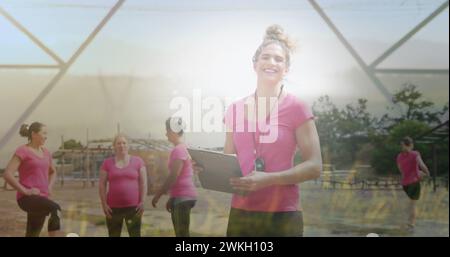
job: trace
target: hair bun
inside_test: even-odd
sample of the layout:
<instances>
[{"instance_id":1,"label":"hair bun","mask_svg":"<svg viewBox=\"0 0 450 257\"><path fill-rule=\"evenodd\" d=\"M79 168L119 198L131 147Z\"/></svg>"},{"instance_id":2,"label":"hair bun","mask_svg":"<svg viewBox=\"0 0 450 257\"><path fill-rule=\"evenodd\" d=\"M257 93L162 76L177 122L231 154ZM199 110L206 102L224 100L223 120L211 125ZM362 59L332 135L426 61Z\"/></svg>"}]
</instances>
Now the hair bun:
<instances>
[{"instance_id":1,"label":"hair bun","mask_svg":"<svg viewBox=\"0 0 450 257\"><path fill-rule=\"evenodd\" d=\"M170 129L175 132L178 133L185 130L186 126L186 124L182 118L180 117L171 117L170 120Z\"/></svg>"},{"instance_id":2,"label":"hair bun","mask_svg":"<svg viewBox=\"0 0 450 257\"><path fill-rule=\"evenodd\" d=\"M174 119L176 119L179 131L180 130L185 130L186 126L186 124L182 118L181 117L177 117Z\"/></svg>"},{"instance_id":3,"label":"hair bun","mask_svg":"<svg viewBox=\"0 0 450 257\"><path fill-rule=\"evenodd\" d=\"M278 25L270 25L266 30L266 34L264 38L264 40L278 40L283 39L285 38L284 31L282 27Z\"/></svg>"},{"instance_id":4,"label":"hair bun","mask_svg":"<svg viewBox=\"0 0 450 257\"><path fill-rule=\"evenodd\" d=\"M279 25L275 24L270 26L266 29L266 33L264 37L264 41L269 41L274 40L278 41L282 43L286 46L288 50L292 52L295 48L295 43L284 33L284 29Z\"/></svg>"},{"instance_id":5,"label":"hair bun","mask_svg":"<svg viewBox=\"0 0 450 257\"><path fill-rule=\"evenodd\" d=\"M19 131L20 136L24 137L28 137L29 136L29 132L28 125L26 124L22 124Z\"/></svg>"}]
</instances>

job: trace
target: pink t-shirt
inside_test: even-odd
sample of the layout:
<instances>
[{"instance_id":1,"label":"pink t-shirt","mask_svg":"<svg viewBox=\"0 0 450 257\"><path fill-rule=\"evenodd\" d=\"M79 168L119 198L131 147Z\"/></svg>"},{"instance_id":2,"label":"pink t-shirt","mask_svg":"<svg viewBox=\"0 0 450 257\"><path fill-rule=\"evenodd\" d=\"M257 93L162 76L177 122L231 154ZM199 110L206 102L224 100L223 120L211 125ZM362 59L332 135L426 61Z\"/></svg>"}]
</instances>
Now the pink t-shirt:
<instances>
[{"instance_id":1,"label":"pink t-shirt","mask_svg":"<svg viewBox=\"0 0 450 257\"><path fill-rule=\"evenodd\" d=\"M401 174L402 172L402 177L401 184L404 185L408 185L416 182L420 180L419 169L419 164L417 160L417 159L420 155L420 153L416 151L411 151L409 152L402 152L398 154L397 159L397 164L400 168Z\"/></svg>"},{"instance_id":2,"label":"pink t-shirt","mask_svg":"<svg viewBox=\"0 0 450 257\"><path fill-rule=\"evenodd\" d=\"M109 207L114 208L134 207L140 203L141 199L139 189L140 168L144 167L144 162L140 157L134 156L130 156L128 167L118 168L115 164L115 158L113 157L108 158L102 163L101 169L108 173L107 180L109 184L107 196L107 203Z\"/></svg>"},{"instance_id":3,"label":"pink t-shirt","mask_svg":"<svg viewBox=\"0 0 450 257\"><path fill-rule=\"evenodd\" d=\"M182 169L175 182L170 189L170 197L183 197L194 198L197 196L197 192L193 182L193 171L192 162L189 154L187 150L186 145L182 144L179 144L173 148L170 154L169 160L168 164L169 172L171 172L171 168L175 160L182 160L183 164Z\"/></svg>"},{"instance_id":4,"label":"pink t-shirt","mask_svg":"<svg viewBox=\"0 0 450 257\"><path fill-rule=\"evenodd\" d=\"M309 107L295 96L291 94L287 94L278 104L278 112L273 111L270 116L266 121L267 126L262 126L261 130L266 133L260 133L256 132L256 145L253 133L256 122L251 122L245 119L242 112L246 97L234 103L229 107L225 116L225 123L228 130L232 130L233 134L233 141L243 176L247 175L254 170L254 162L256 158L255 152L255 146L258 147L259 155L264 159L265 165L265 172L277 172L286 170L292 168L294 164L294 158L297 148L295 132L298 127L310 119L314 117ZM299 204L299 187L296 183L291 185L282 185L270 186L248 194L244 196L233 194L231 207L250 211L275 212L296 211L300 209ZM266 142L257 143L261 135L268 136Z\"/></svg>"},{"instance_id":5,"label":"pink t-shirt","mask_svg":"<svg viewBox=\"0 0 450 257\"><path fill-rule=\"evenodd\" d=\"M52 160L51 154L47 149L43 148L43 157L39 156L35 153L26 145L22 145L16 149L15 154L17 156L20 158L21 162L18 169L19 175L19 183L26 188L30 189L32 188L36 188L40 190L40 195L44 197L48 197L49 189L49 170ZM21 192L17 192L16 197L18 200L24 196Z\"/></svg>"}]
</instances>

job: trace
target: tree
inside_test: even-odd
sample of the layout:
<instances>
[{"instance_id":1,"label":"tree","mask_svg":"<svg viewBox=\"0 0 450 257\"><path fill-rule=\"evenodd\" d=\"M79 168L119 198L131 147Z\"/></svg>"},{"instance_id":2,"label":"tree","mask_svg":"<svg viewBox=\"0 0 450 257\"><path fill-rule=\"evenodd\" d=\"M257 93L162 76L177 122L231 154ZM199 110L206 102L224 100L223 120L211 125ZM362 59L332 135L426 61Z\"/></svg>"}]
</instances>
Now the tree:
<instances>
[{"instance_id":1,"label":"tree","mask_svg":"<svg viewBox=\"0 0 450 257\"><path fill-rule=\"evenodd\" d=\"M357 104L347 104L344 109L340 111L340 118L337 127L340 135L340 139L342 146L343 153L347 154L346 162L350 163L352 165L356 162L356 153L361 149L363 145L369 142L369 136L375 133L373 124L377 121L367 110L367 99L358 99Z\"/></svg>"},{"instance_id":2,"label":"tree","mask_svg":"<svg viewBox=\"0 0 450 257\"><path fill-rule=\"evenodd\" d=\"M64 142L64 149L83 149L84 147L81 143L80 141L77 141L73 139L71 139ZM62 149L62 147L59 148Z\"/></svg>"},{"instance_id":3,"label":"tree","mask_svg":"<svg viewBox=\"0 0 450 257\"><path fill-rule=\"evenodd\" d=\"M316 122L321 144L324 163L333 164L340 168L347 168L355 164L363 152L366 160L371 155L371 163L378 174L398 174L395 158L400 151L399 142L405 136L415 137L427 131L433 126L441 123L443 117L448 120L448 103L439 111L432 102L426 101L415 85L411 84L404 84L402 89L394 94L393 101L403 107L403 112L396 116L392 115L393 111L384 115L379 119L368 112L366 99L358 99L356 103L347 104L344 108L339 109L331 100L329 96L321 96L313 105L313 111L317 118ZM439 157L438 169L440 173L448 171L448 157L443 155L448 153L448 141L441 142L436 147ZM431 165L432 156L430 146L416 143L416 148L420 151L425 162Z\"/></svg>"},{"instance_id":4,"label":"tree","mask_svg":"<svg viewBox=\"0 0 450 257\"><path fill-rule=\"evenodd\" d=\"M389 129L401 122L407 120L414 120L426 123L431 125L440 123L440 118L444 113L448 111L448 102L441 111L437 110L434 103L423 99L423 95L419 90L418 92L417 86L411 83L405 83L400 90L393 95L392 102L398 105L402 108L400 115L392 116L386 113L379 121L384 125L385 129ZM392 113L395 107L388 107L389 112Z\"/></svg>"},{"instance_id":5,"label":"tree","mask_svg":"<svg viewBox=\"0 0 450 257\"><path fill-rule=\"evenodd\" d=\"M338 147L338 135L337 125L339 121L341 115L338 109L332 101L328 95L320 96L316 102L314 102L312 107L314 114L316 117L316 125L320 139L323 159L325 163L332 163L338 153L337 151Z\"/></svg>"},{"instance_id":6,"label":"tree","mask_svg":"<svg viewBox=\"0 0 450 257\"><path fill-rule=\"evenodd\" d=\"M443 116L448 114L448 103L440 110L436 108L434 103L423 99L423 94L418 90L416 85L409 83L405 83L401 89L393 95L393 102L403 107L400 115L394 116L391 114L384 114L377 124L381 129L371 136L371 141L375 149L373 153L371 163L375 170L379 174L397 174L397 169L395 159L400 150L399 143L401 139L406 136L415 137L427 131L433 126L440 124ZM421 152L423 158L426 163L431 164L432 156L430 146L421 144L415 144L416 149ZM440 152L448 152L448 143L442 142L442 145L437 146ZM448 167L448 157L442 158L439 161L443 163L440 167ZM388 110L394 110L391 106Z\"/></svg>"},{"instance_id":7,"label":"tree","mask_svg":"<svg viewBox=\"0 0 450 257\"><path fill-rule=\"evenodd\" d=\"M358 99L357 103L348 104L341 110L332 102L329 96L325 95L320 97L313 105L313 110L317 118L317 126L321 144L323 157L325 162L334 164L341 167L348 167L354 164L356 154L365 143L369 142L368 136L373 133L373 128L374 119L367 110L367 99Z\"/></svg>"}]
</instances>

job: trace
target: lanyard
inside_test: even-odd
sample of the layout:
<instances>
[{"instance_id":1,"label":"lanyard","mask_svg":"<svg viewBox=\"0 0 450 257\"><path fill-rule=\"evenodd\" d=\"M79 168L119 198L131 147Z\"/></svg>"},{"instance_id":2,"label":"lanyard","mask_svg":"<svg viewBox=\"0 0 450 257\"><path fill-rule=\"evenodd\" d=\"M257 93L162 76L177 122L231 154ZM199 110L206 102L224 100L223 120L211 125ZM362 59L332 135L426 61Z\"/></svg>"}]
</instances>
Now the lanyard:
<instances>
[{"instance_id":1,"label":"lanyard","mask_svg":"<svg viewBox=\"0 0 450 257\"><path fill-rule=\"evenodd\" d=\"M256 90L254 95L255 101L255 118L256 122L255 126L255 132L252 132L252 134L253 144L255 157L258 158L260 157L260 146L259 141L257 144L256 136L256 132L259 132L258 123L258 102ZM282 85L278 96L276 105L277 105L283 91L284 85ZM271 109L269 113L269 119L270 121L270 116L275 106L275 104Z\"/></svg>"}]
</instances>

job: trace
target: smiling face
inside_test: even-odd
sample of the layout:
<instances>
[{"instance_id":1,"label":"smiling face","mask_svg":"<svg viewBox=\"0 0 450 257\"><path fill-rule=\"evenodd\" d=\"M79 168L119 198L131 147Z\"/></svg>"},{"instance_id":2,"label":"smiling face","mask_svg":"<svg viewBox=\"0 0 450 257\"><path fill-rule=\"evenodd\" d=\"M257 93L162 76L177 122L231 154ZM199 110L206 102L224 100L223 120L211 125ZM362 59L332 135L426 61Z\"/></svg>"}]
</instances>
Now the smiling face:
<instances>
[{"instance_id":1,"label":"smiling face","mask_svg":"<svg viewBox=\"0 0 450 257\"><path fill-rule=\"evenodd\" d=\"M264 47L254 63L254 69L260 81L268 81L272 82L277 83L283 80L284 76L287 74L288 70L286 54L283 48L279 44L273 43Z\"/></svg>"},{"instance_id":2,"label":"smiling face","mask_svg":"<svg viewBox=\"0 0 450 257\"><path fill-rule=\"evenodd\" d=\"M126 155L128 152L128 143L126 138L122 136L118 136L114 141L114 150L117 156L118 155Z\"/></svg>"},{"instance_id":3,"label":"smiling face","mask_svg":"<svg viewBox=\"0 0 450 257\"><path fill-rule=\"evenodd\" d=\"M46 126L42 126L39 131L40 132L31 132L31 141L36 144L40 146L44 145L47 139L47 128Z\"/></svg>"}]
</instances>

